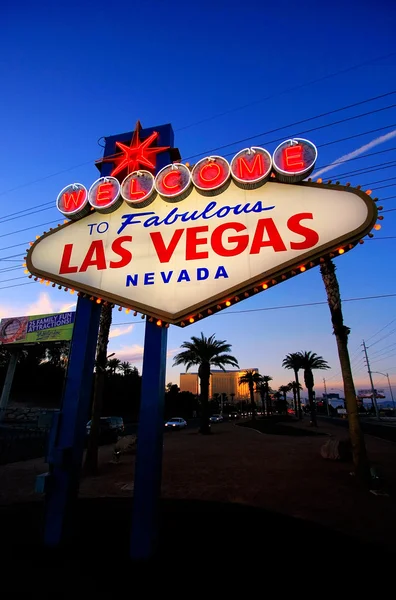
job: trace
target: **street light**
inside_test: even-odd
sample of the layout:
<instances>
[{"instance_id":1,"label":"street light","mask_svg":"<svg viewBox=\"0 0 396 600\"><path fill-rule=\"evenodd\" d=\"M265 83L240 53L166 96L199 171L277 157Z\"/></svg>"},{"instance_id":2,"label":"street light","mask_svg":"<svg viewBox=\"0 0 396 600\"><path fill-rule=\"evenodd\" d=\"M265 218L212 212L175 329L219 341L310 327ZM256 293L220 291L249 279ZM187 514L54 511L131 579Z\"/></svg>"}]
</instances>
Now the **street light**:
<instances>
[{"instance_id":1,"label":"street light","mask_svg":"<svg viewBox=\"0 0 396 600\"><path fill-rule=\"evenodd\" d=\"M386 374L381 372L372 371L372 373L376 373L386 377L388 381L388 384L390 392L392 402L393 406L393 411L395 415L395 401L393 395L393 393L390 381L389 375L387 372Z\"/></svg>"}]
</instances>

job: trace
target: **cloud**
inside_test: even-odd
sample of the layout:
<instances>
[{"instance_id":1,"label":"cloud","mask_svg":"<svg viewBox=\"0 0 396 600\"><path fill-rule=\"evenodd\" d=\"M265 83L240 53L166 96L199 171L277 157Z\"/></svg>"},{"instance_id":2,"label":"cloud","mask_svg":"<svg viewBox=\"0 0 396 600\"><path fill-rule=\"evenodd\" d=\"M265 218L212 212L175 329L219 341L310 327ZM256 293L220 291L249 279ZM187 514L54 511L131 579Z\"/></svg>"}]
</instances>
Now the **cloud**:
<instances>
[{"instance_id":1,"label":"cloud","mask_svg":"<svg viewBox=\"0 0 396 600\"><path fill-rule=\"evenodd\" d=\"M133 324L132 324L125 327L112 327L111 332L110 330L109 338L113 338L125 335L131 332L134 328Z\"/></svg>"},{"instance_id":2,"label":"cloud","mask_svg":"<svg viewBox=\"0 0 396 600\"><path fill-rule=\"evenodd\" d=\"M66 303L64 302L54 301L46 291L40 292L36 300L22 302L16 306L15 302L11 305L0 305L0 318L18 316L24 316L48 314L63 312L67 312L71 310L75 310L76 301ZM59 292L59 296L64 300L65 299Z\"/></svg>"},{"instance_id":3,"label":"cloud","mask_svg":"<svg viewBox=\"0 0 396 600\"><path fill-rule=\"evenodd\" d=\"M140 363L142 362L144 347L137 344L129 346L123 346L119 349L111 348L115 353L115 358L117 358L124 362L125 361L131 362L132 364L137 362Z\"/></svg>"},{"instance_id":4,"label":"cloud","mask_svg":"<svg viewBox=\"0 0 396 600\"><path fill-rule=\"evenodd\" d=\"M396 137L396 130L392 130L392 131L384 135L380 136L376 138L370 142L362 146L351 152L340 157L327 166L314 173L313 177L317 177L321 175L326 172L335 168L340 164L352 159L379 145L384 143L393 138Z\"/></svg>"}]
</instances>

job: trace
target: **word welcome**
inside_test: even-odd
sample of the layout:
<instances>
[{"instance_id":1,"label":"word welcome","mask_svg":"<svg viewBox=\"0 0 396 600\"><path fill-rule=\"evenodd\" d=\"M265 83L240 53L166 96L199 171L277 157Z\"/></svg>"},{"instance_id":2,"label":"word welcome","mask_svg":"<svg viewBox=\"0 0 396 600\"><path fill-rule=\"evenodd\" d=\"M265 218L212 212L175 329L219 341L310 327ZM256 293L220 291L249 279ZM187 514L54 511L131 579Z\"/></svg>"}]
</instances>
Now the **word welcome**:
<instances>
[{"instance_id":1,"label":"word welcome","mask_svg":"<svg viewBox=\"0 0 396 600\"><path fill-rule=\"evenodd\" d=\"M240 188L253 189L266 183L271 175L277 180L286 183L295 183L306 178L313 171L317 157L317 150L312 142L299 138L284 141L275 150L272 156L267 150L261 147L250 147L238 152L230 162L220 156L211 156L201 159L191 168L181 163L168 164L155 175L145 169L131 172L121 183L114 176L102 177L95 181L88 190L83 184L76 183L66 186L59 194L56 202L58 210L65 216L74 220L87 215L93 208L99 212L108 213L117 209L124 201L132 207L149 202L157 193L165 200L181 201L187 197L193 186L203 195L216 195L225 190L231 178Z\"/></svg>"}]
</instances>

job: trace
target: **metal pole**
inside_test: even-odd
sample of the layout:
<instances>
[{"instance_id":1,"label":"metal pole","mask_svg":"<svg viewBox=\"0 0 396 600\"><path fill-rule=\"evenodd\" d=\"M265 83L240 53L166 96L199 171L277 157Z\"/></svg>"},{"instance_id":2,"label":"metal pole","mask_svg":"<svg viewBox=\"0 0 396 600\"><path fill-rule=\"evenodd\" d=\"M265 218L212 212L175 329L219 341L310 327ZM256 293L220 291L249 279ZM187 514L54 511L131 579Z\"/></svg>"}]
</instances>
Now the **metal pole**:
<instances>
[{"instance_id":1,"label":"metal pole","mask_svg":"<svg viewBox=\"0 0 396 600\"><path fill-rule=\"evenodd\" d=\"M6 409L8 405L10 395L19 353L14 350L10 352L10 357L7 369L7 371L0 400L0 422L5 417Z\"/></svg>"},{"instance_id":2,"label":"metal pole","mask_svg":"<svg viewBox=\"0 0 396 600\"><path fill-rule=\"evenodd\" d=\"M79 481L92 389L95 355L99 324L101 306L87 298L79 297L77 304L76 314L71 344L70 355L61 411L53 422L47 461L50 467L48 485L45 503L44 543L48 546L56 546L72 536L72 521L75 514L75 503L78 493Z\"/></svg>"},{"instance_id":3,"label":"metal pole","mask_svg":"<svg viewBox=\"0 0 396 600\"><path fill-rule=\"evenodd\" d=\"M371 387L372 393L372 400L376 415L377 418L380 419L379 411L376 399L376 394L375 389L373 384L372 373L370 369L370 365L368 357L366 345L364 339L362 344L364 349L364 350L367 366Z\"/></svg>"},{"instance_id":4,"label":"metal pole","mask_svg":"<svg viewBox=\"0 0 396 600\"><path fill-rule=\"evenodd\" d=\"M155 322L147 321L144 345L144 354L145 360L143 364L141 399L134 484L134 491L130 555L134 559L149 559L156 553L158 539L158 524L162 469L164 393L166 365L167 328L157 326Z\"/></svg>"},{"instance_id":5,"label":"metal pole","mask_svg":"<svg viewBox=\"0 0 396 600\"><path fill-rule=\"evenodd\" d=\"M389 374L387 373L377 372L373 371L372 373L376 373L381 374L381 375L386 377L388 381L388 384L390 392L392 402L393 406L393 410L395 413L395 402L393 394L392 387L390 381Z\"/></svg>"},{"instance_id":6,"label":"metal pole","mask_svg":"<svg viewBox=\"0 0 396 600\"><path fill-rule=\"evenodd\" d=\"M158 542L159 526L159 503L161 487L163 439L164 422L163 418L164 412L167 335L168 329L161 326L157 326L155 321L147 319L146 324L143 361L141 398L136 459L135 464L134 491L130 548L130 558L135 559L149 559L155 554ZM169 124L157 128L160 132L160 144L172 148L174 144L173 130ZM157 155L156 162L156 173L172 161L171 152L164 152ZM148 134L153 130L141 130Z\"/></svg>"},{"instance_id":7,"label":"metal pole","mask_svg":"<svg viewBox=\"0 0 396 600\"><path fill-rule=\"evenodd\" d=\"M325 393L326 397L327 415L328 416L330 416L329 405L328 395L327 393L326 382L325 378L323 378L324 388Z\"/></svg>"},{"instance_id":8,"label":"metal pole","mask_svg":"<svg viewBox=\"0 0 396 600\"><path fill-rule=\"evenodd\" d=\"M389 376L387 373L386 375L388 382L391 398L392 401L394 414L395 414L395 402L391 385Z\"/></svg>"}]
</instances>

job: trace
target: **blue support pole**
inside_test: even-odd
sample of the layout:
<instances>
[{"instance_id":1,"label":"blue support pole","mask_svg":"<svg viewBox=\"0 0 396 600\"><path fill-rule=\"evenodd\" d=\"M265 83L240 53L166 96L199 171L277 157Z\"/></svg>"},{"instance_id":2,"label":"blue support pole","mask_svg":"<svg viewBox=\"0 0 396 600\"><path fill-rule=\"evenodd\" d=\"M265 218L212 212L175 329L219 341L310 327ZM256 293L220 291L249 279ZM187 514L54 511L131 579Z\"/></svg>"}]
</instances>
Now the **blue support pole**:
<instances>
[{"instance_id":1,"label":"blue support pole","mask_svg":"<svg viewBox=\"0 0 396 600\"><path fill-rule=\"evenodd\" d=\"M58 418L53 424L47 461L51 467L46 483L44 543L49 546L58 546L71 534L73 514L77 497L87 423L89 415L94 369L95 356L101 309L101 305L91 301L87 298L79 297L77 306L69 359L69 365L65 385L62 407Z\"/></svg>"},{"instance_id":2,"label":"blue support pole","mask_svg":"<svg viewBox=\"0 0 396 600\"><path fill-rule=\"evenodd\" d=\"M135 471L130 555L131 559L140 560L150 559L155 553L158 540L158 520L159 502L161 487L163 438L167 335L168 329L157 326L155 322L147 320L145 332L141 398ZM142 130L143 137L147 137L154 129L160 133L159 145L173 148L174 138L172 127L168 125ZM157 172L172 161L171 152L163 152L157 156L156 168Z\"/></svg>"},{"instance_id":3,"label":"blue support pole","mask_svg":"<svg viewBox=\"0 0 396 600\"><path fill-rule=\"evenodd\" d=\"M154 555L157 547L158 529L158 506L161 488L164 412L167 336L167 328L157 326L155 322L147 321L145 334L141 400L135 472L131 541L131 559L148 559Z\"/></svg>"}]
</instances>

